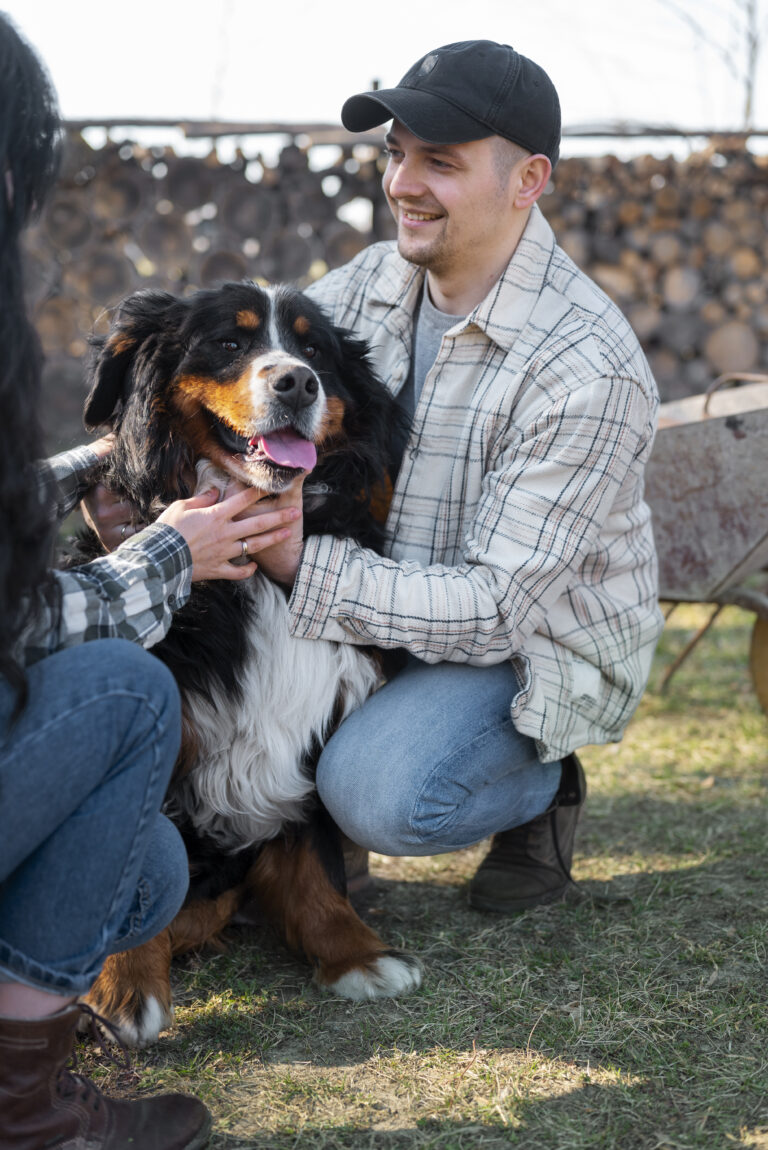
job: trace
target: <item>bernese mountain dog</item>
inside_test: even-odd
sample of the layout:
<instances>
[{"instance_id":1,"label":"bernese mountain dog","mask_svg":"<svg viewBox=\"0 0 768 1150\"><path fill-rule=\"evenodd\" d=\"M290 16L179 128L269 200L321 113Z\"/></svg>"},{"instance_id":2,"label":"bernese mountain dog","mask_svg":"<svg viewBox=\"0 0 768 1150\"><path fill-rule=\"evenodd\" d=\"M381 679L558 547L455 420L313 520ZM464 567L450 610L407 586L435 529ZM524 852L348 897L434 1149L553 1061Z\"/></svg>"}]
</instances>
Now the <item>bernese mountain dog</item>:
<instances>
[{"instance_id":1,"label":"bernese mountain dog","mask_svg":"<svg viewBox=\"0 0 768 1150\"><path fill-rule=\"evenodd\" d=\"M313 963L315 981L331 992L359 1000L414 991L422 981L419 961L387 946L357 915L347 898L342 853L337 830L317 799L313 775L318 752L340 721L381 683L382 665L377 653L359 646L290 636L286 592L258 572L245 582L196 582L165 639L151 650L173 670L183 698L183 744L164 808L185 836L192 878L187 902L169 927L150 943L110 957L86 1001L114 1025L126 1045L146 1046L172 1021L170 966L172 956L212 941L245 903L255 902L291 946ZM383 539L381 508L386 502L389 445L398 414L394 401L368 364L366 346L332 324L312 301L292 287L265 288L243 281L180 298L155 290L139 291L117 306L107 336L96 340L85 417L88 428L107 427L117 436L103 481L134 505L137 522L152 522L169 502L236 479L275 497L304 470L305 532L349 536L378 549Z\"/></svg>"}]
</instances>

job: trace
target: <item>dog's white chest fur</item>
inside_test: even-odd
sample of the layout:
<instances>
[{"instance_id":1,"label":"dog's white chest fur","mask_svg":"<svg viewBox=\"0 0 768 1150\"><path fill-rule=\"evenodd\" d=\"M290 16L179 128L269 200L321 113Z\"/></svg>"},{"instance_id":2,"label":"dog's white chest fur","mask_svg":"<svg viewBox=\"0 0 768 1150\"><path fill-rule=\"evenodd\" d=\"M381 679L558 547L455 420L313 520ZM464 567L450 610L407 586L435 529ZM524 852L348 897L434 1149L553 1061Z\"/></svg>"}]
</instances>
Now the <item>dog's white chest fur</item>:
<instances>
[{"instance_id":1,"label":"dog's white chest fur","mask_svg":"<svg viewBox=\"0 0 768 1150\"><path fill-rule=\"evenodd\" d=\"M231 851L275 837L287 823L301 818L303 804L315 785L303 767L309 754L328 739L331 722L343 717L362 703L378 683L378 671L370 657L354 646L318 640L298 639L290 635L288 607L283 593L259 573L249 581L249 590L255 601L255 617L247 633L248 650L243 675L241 703L217 690L212 701L192 694L187 697L188 715L193 724L199 751L195 767L174 787L169 806L203 833L214 838L224 850Z\"/></svg>"}]
</instances>

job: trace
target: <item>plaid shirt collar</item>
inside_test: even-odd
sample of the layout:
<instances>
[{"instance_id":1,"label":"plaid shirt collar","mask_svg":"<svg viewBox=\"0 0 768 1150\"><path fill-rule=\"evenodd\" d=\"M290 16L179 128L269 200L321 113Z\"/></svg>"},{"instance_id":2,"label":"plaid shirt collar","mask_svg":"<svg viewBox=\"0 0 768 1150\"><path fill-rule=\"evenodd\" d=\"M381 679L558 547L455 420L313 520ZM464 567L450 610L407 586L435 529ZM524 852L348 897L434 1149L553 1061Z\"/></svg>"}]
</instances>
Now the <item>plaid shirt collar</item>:
<instances>
[{"instance_id":1,"label":"plaid shirt collar","mask_svg":"<svg viewBox=\"0 0 768 1150\"><path fill-rule=\"evenodd\" d=\"M517 248L503 274L488 294L469 315L461 320L456 330L462 330L472 323L505 351L510 351L531 317L549 273L550 264L555 248L555 236L538 207L534 205ZM367 302L369 306L402 311L403 323L409 324L422 290L425 270L395 254L384 273L373 282Z\"/></svg>"}]
</instances>

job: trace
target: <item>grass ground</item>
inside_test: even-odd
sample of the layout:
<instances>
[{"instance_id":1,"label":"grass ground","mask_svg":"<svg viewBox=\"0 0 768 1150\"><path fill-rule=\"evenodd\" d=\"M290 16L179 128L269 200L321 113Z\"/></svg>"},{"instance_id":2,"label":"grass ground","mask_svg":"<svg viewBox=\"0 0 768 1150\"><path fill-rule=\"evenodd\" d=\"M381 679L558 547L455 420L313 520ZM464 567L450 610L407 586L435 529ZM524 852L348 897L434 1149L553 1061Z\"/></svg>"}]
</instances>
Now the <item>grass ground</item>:
<instances>
[{"instance_id":1,"label":"grass ground","mask_svg":"<svg viewBox=\"0 0 768 1150\"><path fill-rule=\"evenodd\" d=\"M312 986L307 969L266 930L233 934L227 953L195 957L174 970L178 1022L156 1047L135 1056L133 1073L118 1071L92 1050L84 1058L87 1070L114 1092L181 1089L202 1095L216 1117L213 1150L405 1150L495 1150L499 1148L674 1150L768 1147L768 725L755 697L746 663L752 616L728 607L661 695L659 677L702 618L703 607L679 608L665 627L648 692L621 745L583 751L590 795L579 830L574 867L584 898L507 919L481 915L467 908L464 890L484 848L424 860L372 857L377 886L361 907L388 940L421 956L427 969L423 988L410 998L361 1005L326 996Z\"/></svg>"}]
</instances>

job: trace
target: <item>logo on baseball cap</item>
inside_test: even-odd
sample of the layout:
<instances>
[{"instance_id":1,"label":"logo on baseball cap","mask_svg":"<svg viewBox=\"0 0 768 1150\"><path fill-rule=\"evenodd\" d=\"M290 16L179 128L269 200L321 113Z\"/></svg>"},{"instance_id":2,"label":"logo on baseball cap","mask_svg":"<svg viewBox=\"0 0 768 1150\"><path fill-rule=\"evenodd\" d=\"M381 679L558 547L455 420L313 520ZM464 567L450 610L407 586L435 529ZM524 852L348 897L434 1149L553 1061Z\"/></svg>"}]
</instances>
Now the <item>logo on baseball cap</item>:
<instances>
[{"instance_id":1,"label":"logo on baseball cap","mask_svg":"<svg viewBox=\"0 0 768 1150\"><path fill-rule=\"evenodd\" d=\"M561 129L560 104L554 85L541 67L509 46L485 40L452 43L431 51L416 62L394 88L351 96L343 106L341 116L344 127L353 132L367 131L394 117L420 139L437 144L461 143L494 135L505 137L533 153L546 155L554 166L558 160Z\"/></svg>"}]
</instances>

